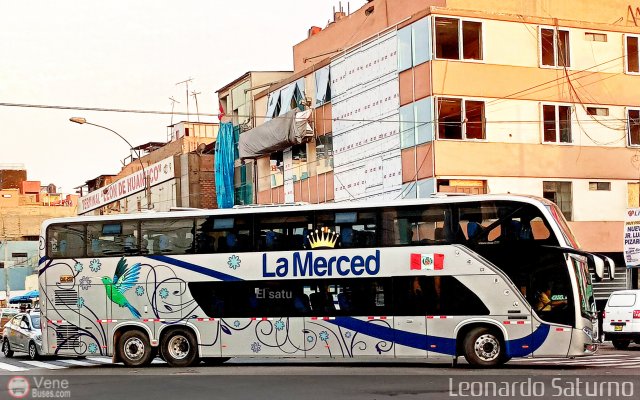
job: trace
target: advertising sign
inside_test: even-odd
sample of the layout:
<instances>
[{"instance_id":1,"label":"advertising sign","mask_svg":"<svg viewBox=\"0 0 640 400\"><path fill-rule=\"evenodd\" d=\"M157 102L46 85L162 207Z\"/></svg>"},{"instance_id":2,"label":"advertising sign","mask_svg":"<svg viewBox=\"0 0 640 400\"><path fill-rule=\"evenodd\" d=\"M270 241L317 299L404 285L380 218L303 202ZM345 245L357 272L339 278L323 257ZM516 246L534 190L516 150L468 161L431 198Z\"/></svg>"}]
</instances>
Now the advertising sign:
<instances>
[{"instance_id":1,"label":"advertising sign","mask_svg":"<svg viewBox=\"0 0 640 400\"><path fill-rule=\"evenodd\" d=\"M624 251L625 263L628 268L635 268L640 267L640 208L632 208L628 210L624 226Z\"/></svg>"}]
</instances>

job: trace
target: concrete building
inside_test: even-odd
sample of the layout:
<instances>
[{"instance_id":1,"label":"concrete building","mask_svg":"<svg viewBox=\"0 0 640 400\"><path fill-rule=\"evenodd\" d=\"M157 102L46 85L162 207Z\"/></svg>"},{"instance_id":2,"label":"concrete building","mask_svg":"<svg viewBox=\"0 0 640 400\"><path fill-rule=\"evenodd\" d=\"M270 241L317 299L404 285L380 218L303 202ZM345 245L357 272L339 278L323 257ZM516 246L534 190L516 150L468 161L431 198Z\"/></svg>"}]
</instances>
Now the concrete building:
<instances>
[{"instance_id":1,"label":"concrete building","mask_svg":"<svg viewBox=\"0 0 640 400\"><path fill-rule=\"evenodd\" d=\"M315 141L297 146L285 145L256 159L257 203L314 202L427 197L436 192L491 193L523 193L548 198L559 204L584 249L613 255L621 264L623 221L627 206L638 206L640 170L636 152L640 146L640 101L636 94L640 84L640 9L621 1L475 0L372 0L348 16L340 9L326 29L311 28L307 39L293 47L294 73L276 85L255 94L253 107L265 124L300 104L291 94L293 85L313 111Z\"/></svg>"},{"instance_id":2,"label":"concrete building","mask_svg":"<svg viewBox=\"0 0 640 400\"><path fill-rule=\"evenodd\" d=\"M138 212L144 210L167 211L173 207L216 208L212 147L218 132L218 123L182 122L168 126L167 135L168 143L151 142L133 148L132 154L127 163L117 175L102 175L86 182L82 189L83 195L79 200L78 215L96 215ZM133 157L133 154L141 154L140 158Z\"/></svg>"},{"instance_id":3,"label":"concrete building","mask_svg":"<svg viewBox=\"0 0 640 400\"><path fill-rule=\"evenodd\" d=\"M292 74L292 71L249 71L217 91L220 105L221 122L229 122L233 124L235 142L237 143L240 134L262 124L265 118L263 113L256 113L255 106L255 94L262 91L288 77ZM254 172L254 163L250 160L242 163L236 151L236 159L234 167L234 194L235 204L240 205L255 203L255 185L253 180Z\"/></svg>"}]
</instances>

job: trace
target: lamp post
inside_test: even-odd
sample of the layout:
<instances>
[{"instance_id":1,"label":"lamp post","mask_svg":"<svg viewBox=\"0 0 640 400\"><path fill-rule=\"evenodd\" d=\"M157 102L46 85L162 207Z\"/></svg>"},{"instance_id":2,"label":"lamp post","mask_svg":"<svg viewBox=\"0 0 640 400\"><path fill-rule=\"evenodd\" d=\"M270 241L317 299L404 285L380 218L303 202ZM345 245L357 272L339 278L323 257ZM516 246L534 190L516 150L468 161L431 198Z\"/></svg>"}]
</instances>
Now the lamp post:
<instances>
[{"instance_id":1,"label":"lamp post","mask_svg":"<svg viewBox=\"0 0 640 400\"><path fill-rule=\"evenodd\" d=\"M107 127L89 122L85 118L79 117L71 117L69 120L72 122L79 124L86 124L102 128L109 131L113 133L122 139L129 146L130 150L134 151L137 156L141 166L144 180L145 188L145 196L147 200L147 209L151 209L151 202L149 182L149 178L146 173L145 169L144 164L141 159L141 156L139 150L133 148L131 144L127 139L117 132Z\"/></svg>"}]
</instances>

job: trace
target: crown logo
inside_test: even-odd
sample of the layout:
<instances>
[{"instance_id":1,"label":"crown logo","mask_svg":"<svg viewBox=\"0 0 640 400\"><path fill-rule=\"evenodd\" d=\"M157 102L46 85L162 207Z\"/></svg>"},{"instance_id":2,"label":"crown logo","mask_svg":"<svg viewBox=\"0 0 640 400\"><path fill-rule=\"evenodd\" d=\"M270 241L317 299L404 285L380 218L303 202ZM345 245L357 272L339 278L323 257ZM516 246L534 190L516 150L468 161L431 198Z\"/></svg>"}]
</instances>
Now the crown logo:
<instances>
[{"instance_id":1,"label":"crown logo","mask_svg":"<svg viewBox=\"0 0 640 400\"><path fill-rule=\"evenodd\" d=\"M311 249L333 248L335 247L339 234L332 231L328 227L324 227L319 230L317 229L313 232L307 235Z\"/></svg>"}]
</instances>

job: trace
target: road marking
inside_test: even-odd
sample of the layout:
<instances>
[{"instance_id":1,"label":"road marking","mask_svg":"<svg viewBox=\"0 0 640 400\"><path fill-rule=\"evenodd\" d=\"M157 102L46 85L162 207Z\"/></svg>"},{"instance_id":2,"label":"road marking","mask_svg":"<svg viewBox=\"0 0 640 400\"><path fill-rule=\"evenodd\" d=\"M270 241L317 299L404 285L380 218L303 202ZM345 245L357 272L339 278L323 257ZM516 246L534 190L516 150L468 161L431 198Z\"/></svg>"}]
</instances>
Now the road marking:
<instances>
[{"instance_id":1,"label":"road marking","mask_svg":"<svg viewBox=\"0 0 640 400\"><path fill-rule=\"evenodd\" d=\"M4 363L0 362L0 369L9 370L7 371L16 372L26 371L29 369Z\"/></svg>"},{"instance_id":2,"label":"road marking","mask_svg":"<svg viewBox=\"0 0 640 400\"><path fill-rule=\"evenodd\" d=\"M69 367L63 366L61 366L47 363L38 361L20 361L23 363L31 365L39 368L54 369L64 369Z\"/></svg>"},{"instance_id":3,"label":"road marking","mask_svg":"<svg viewBox=\"0 0 640 400\"><path fill-rule=\"evenodd\" d=\"M111 358L101 357L87 357L88 360L94 361L107 364L112 364L112 360Z\"/></svg>"},{"instance_id":4,"label":"road marking","mask_svg":"<svg viewBox=\"0 0 640 400\"><path fill-rule=\"evenodd\" d=\"M93 366L97 364L95 364L84 361L77 360L71 359L58 359L60 360L56 360L56 361L68 364L79 366Z\"/></svg>"}]
</instances>

